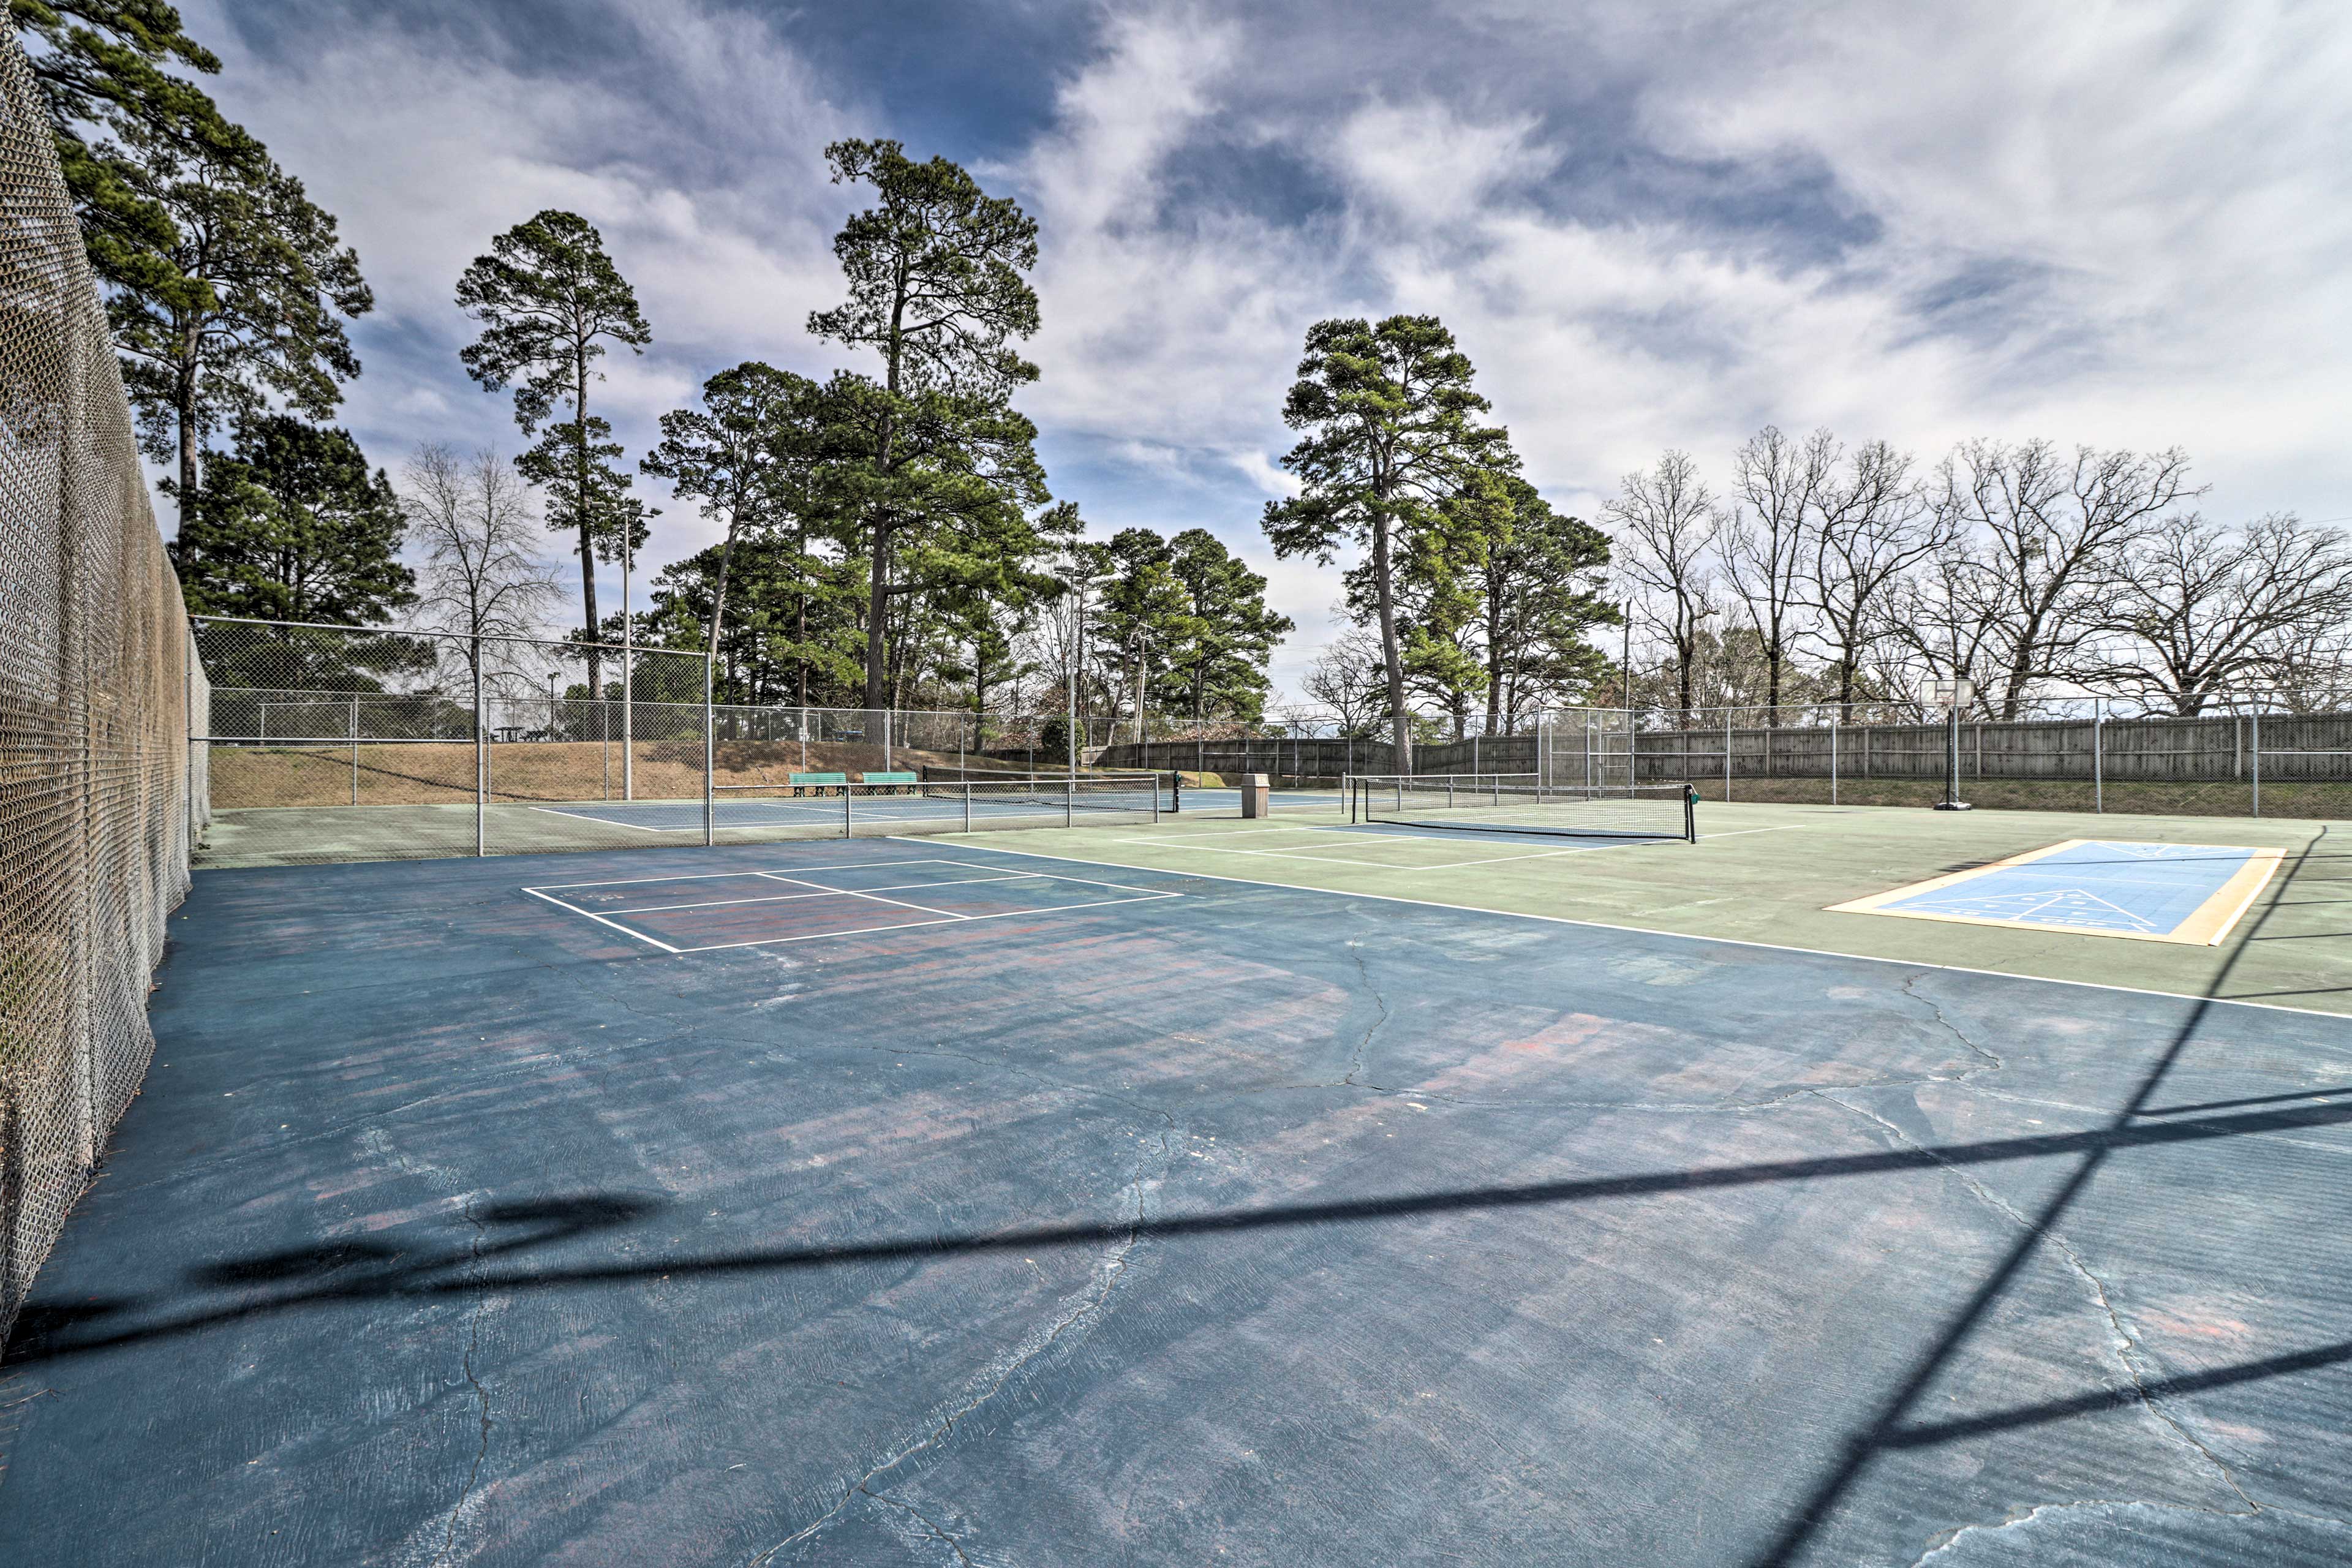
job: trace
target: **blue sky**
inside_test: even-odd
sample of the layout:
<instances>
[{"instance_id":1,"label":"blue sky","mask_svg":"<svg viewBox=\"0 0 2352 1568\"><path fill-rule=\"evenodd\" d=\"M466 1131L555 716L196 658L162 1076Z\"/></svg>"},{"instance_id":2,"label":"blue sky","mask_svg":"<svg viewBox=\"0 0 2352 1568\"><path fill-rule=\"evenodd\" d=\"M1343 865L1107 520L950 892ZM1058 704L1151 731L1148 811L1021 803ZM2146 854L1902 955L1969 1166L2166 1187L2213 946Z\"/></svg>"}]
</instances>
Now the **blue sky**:
<instances>
[{"instance_id":1,"label":"blue sky","mask_svg":"<svg viewBox=\"0 0 2352 1568\"><path fill-rule=\"evenodd\" d=\"M1454 330L1538 484L1563 509L1591 517L1621 474L1679 446L1715 475L1759 425L1892 440L1928 459L1973 435L2190 450L2212 515L2352 515L2352 296L2342 281L2352 226L2352 18L2329 4L1859 4L1455 3L719 5L703 0L201 1L184 15L226 64L212 89L343 222L380 301L352 334L367 366L343 414L374 460L393 466L419 441L518 448L509 405L465 379L454 279L493 234L548 205L589 216L640 293L655 345L610 367L604 405L632 458L709 373L751 357L816 374L848 361L802 326L840 296L829 240L858 195L826 182L821 149L837 136L888 137L959 161L1041 221L1042 381L1024 395L1055 486L1097 529L1209 527L1254 561L1300 628L1275 665L1286 692L1331 631L1338 571L1273 560L1255 521L1283 489L1281 403L1307 324L1329 314L1437 313ZM709 543L714 529L664 503L646 569Z\"/></svg>"}]
</instances>

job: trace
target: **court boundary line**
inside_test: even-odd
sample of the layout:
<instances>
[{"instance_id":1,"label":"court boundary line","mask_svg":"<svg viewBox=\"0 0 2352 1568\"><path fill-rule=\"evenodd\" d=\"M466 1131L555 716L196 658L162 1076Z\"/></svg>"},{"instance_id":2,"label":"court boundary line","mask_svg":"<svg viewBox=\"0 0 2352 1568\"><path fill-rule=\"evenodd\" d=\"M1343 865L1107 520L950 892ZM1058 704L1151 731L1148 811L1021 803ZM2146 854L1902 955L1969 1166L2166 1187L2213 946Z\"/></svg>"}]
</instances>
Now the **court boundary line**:
<instances>
[{"instance_id":1,"label":"court boundary line","mask_svg":"<svg viewBox=\"0 0 2352 1568\"><path fill-rule=\"evenodd\" d=\"M1185 845L1182 848L1297 861L1312 861L1388 870L1433 870L1521 862L1609 849L1649 847L1672 840L1626 840L1463 861L1409 865L1386 862L1373 862L1307 853L1301 850L1234 848L1219 846ZM1423 835L1359 835L1377 838L1400 838L1419 842L1444 843L1450 841ZM1163 842L1158 839L1128 837L1116 842L1148 846Z\"/></svg>"},{"instance_id":2,"label":"court boundary line","mask_svg":"<svg viewBox=\"0 0 2352 1568\"><path fill-rule=\"evenodd\" d=\"M1162 876L1189 877L1244 886L1402 904L1687 942L1844 960L1910 969L1970 974L2028 984L2050 984L2178 1001L2290 1013L2307 1017L2344 1019L2346 1016L2273 1003L2008 972L1938 963L1670 931L1570 917L1462 905L1449 902L1345 889L1314 888L1208 873L1146 867L1131 868L1076 857L973 844L964 847L987 852L1153 872Z\"/></svg>"},{"instance_id":3,"label":"court boundary line","mask_svg":"<svg viewBox=\"0 0 2352 1568\"><path fill-rule=\"evenodd\" d=\"M1172 892L1150 892L1129 898L1097 900L1038 910L1000 911L982 915L958 915L940 912L940 918L875 927L862 927L848 931L807 933L796 936L756 940L669 950L678 955L820 940L835 940L894 931L977 923L1002 919L1054 915L1080 910L1181 898L1185 895Z\"/></svg>"},{"instance_id":4,"label":"court boundary line","mask_svg":"<svg viewBox=\"0 0 2352 1568\"><path fill-rule=\"evenodd\" d=\"M629 928L595 912L583 910L534 888L525 886L522 890L569 912L583 916L631 938L646 942L674 955L679 954L682 950Z\"/></svg>"},{"instance_id":5,"label":"court boundary line","mask_svg":"<svg viewBox=\"0 0 2352 1568\"><path fill-rule=\"evenodd\" d=\"M1123 837L1115 842L1148 846L1170 843L1182 848L1301 861L1312 861L1392 870L1439 870L1516 863L1603 850L1660 847L1683 841L1665 837L1645 838L1618 837L1603 843L1579 844L1569 847L1448 862L1406 865L1307 854L1303 846L1296 850L1278 848L1255 849L1185 842L1205 838L1237 837L1255 833L1306 832L1343 835L1360 838L1455 844L1464 840L1425 833L1382 832L1366 833L1352 826L1318 826L1304 828L1245 829L1234 834L1200 834L1166 837ZM1777 831L1803 830L1801 823L1701 836L1701 840Z\"/></svg>"},{"instance_id":6,"label":"court boundary line","mask_svg":"<svg viewBox=\"0 0 2352 1568\"><path fill-rule=\"evenodd\" d=\"M848 889L830 889L776 872L761 871L754 874L777 882L807 888L819 892L832 892L898 907L955 919L971 918L907 900L889 900L877 893Z\"/></svg>"},{"instance_id":7,"label":"court boundary line","mask_svg":"<svg viewBox=\"0 0 2352 1568\"><path fill-rule=\"evenodd\" d=\"M810 884L802 884L813 888L809 892L742 899L713 900L675 905L634 906L604 911L615 915L641 912L667 912L676 910L784 901L818 898L851 889L825 889ZM988 882L1045 879L1052 874L1019 871L998 877L962 879L951 882L892 885L857 891L873 893L948 887L961 887ZM1084 879L1058 879L1076 881Z\"/></svg>"},{"instance_id":8,"label":"court boundary line","mask_svg":"<svg viewBox=\"0 0 2352 1568\"><path fill-rule=\"evenodd\" d=\"M628 885L651 882L709 879L760 875L757 871L729 870L713 872L680 873L667 876L600 879L569 884L552 884L518 885L542 888L557 891L584 888ZM877 865L908 866L929 864L963 865L969 868L986 868L938 857L923 857L887 861L865 860L797 868L803 871L868 868Z\"/></svg>"},{"instance_id":9,"label":"court boundary line","mask_svg":"<svg viewBox=\"0 0 2352 1568\"><path fill-rule=\"evenodd\" d=\"M940 926L1183 898L1183 893L1054 873L1024 870L1003 875L908 886L954 888L983 882L1052 880L1117 890L1133 896L1043 908L970 915L880 897L866 890L827 888L778 873L758 871L678 874L671 877L629 879L551 886L562 889L748 876L808 888L808 892L762 899L718 900L688 905L646 907L611 912L669 912L678 910L807 900L829 896L860 898L938 917L924 921L681 948L552 895L542 888L519 884L520 890L571 913L580 915L674 956ZM878 865L941 865L978 870L992 870L990 865L930 857L895 861L868 861L799 868L809 871L864 868Z\"/></svg>"}]
</instances>

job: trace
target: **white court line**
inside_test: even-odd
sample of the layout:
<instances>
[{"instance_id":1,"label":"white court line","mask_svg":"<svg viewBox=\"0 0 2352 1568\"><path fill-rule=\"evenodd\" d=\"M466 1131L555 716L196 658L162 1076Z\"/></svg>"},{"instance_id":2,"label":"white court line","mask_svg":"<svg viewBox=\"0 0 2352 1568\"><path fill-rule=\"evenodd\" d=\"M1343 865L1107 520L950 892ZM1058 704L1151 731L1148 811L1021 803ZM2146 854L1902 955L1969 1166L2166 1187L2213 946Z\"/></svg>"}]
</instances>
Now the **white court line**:
<instances>
[{"instance_id":1,"label":"white court line","mask_svg":"<svg viewBox=\"0 0 2352 1568\"><path fill-rule=\"evenodd\" d=\"M1624 839L1603 843L1578 845L1570 847L1441 863L1372 862L1308 854L1303 850L1233 848L1186 844L1189 847L1223 853L1414 871L1460 868L1496 864L1504 864L1611 849L1650 847L1683 841L1666 838ZM1427 834L1391 833L1366 834L1346 827L1244 830L1252 832L1297 832L1339 833L1378 840L1401 839L1418 842L1450 843L1460 840ZM1202 837L1220 838L1241 836L1234 833L1144 837L1123 837L1114 842L1154 847ZM1801 830L1803 824L1702 836L1701 840L1773 831Z\"/></svg>"},{"instance_id":2,"label":"white court line","mask_svg":"<svg viewBox=\"0 0 2352 1568\"><path fill-rule=\"evenodd\" d=\"M1030 872L1024 875L1057 880L1064 880L1092 886L1109 888L1118 890L1160 897L1181 896L1162 891L1096 879L1075 878L1064 874ZM946 861L941 863L962 866L975 869L988 869L985 864ZM936 884L936 886L958 886L961 883Z\"/></svg>"},{"instance_id":3,"label":"white court line","mask_svg":"<svg viewBox=\"0 0 2352 1568\"><path fill-rule=\"evenodd\" d=\"M600 826L623 827L652 833L672 833L690 831L691 827L656 827L543 805L532 805L526 809L595 823Z\"/></svg>"},{"instance_id":4,"label":"white court line","mask_svg":"<svg viewBox=\"0 0 2352 1568\"><path fill-rule=\"evenodd\" d=\"M1271 826L1260 828L1192 833L1170 833L1157 836L1156 842L1171 842L1206 838L1219 839L1268 834L1328 833L1337 829L1324 826Z\"/></svg>"},{"instance_id":5,"label":"white court line","mask_svg":"<svg viewBox=\"0 0 2352 1568\"><path fill-rule=\"evenodd\" d=\"M688 873L633 879L607 879L575 884L550 884L542 886L552 890L576 890L582 889L685 880L693 880L760 876L758 870L730 870L706 873ZM868 868L877 866L909 866L931 864L958 865L971 867L971 863L955 862L937 856L898 859L877 859L801 867L795 869L813 872L836 869Z\"/></svg>"},{"instance_id":6,"label":"white court line","mask_svg":"<svg viewBox=\"0 0 2352 1568\"><path fill-rule=\"evenodd\" d=\"M1297 861L1312 861L1382 869L1412 869L1391 862L1375 862L1289 851L1232 848L1212 846L1186 847L1209 852L1279 858ZM1114 842L1145 845L1160 844L1163 840L1123 838Z\"/></svg>"},{"instance_id":7,"label":"white court line","mask_svg":"<svg viewBox=\"0 0 2352 1568\"><path fill-rule=\"evenodd\" d=\"M836 889L773 872L759 872L753 874L775 880L815 889L821 891L864 899L960 921L974 918L908 901L887 899L878 894L846 889Z\"/></svg>"},{"instance_id":8,"label":"white court line","mask_svg":"<svg viewBox=\"0 0 2352 1568\"><path fill-rule=\"evenodd\" d=\"M1438 900L1339 889L1312 888L1202 872L1143 867L1162 875L1232 883L1235 885L1413 906L1626 933L1675 941L1821 957L1904 968L1979 975L2009 981L2080 988L2187 1002L2291 1013L2305 1017L2337 1017L2314 1009L2247 999L2213 996L2095 982L2035 975L1959 965L1679 931L1576 918L1455 904ZM981 851L1103 867L1118 867L1118 863L973 843L969 847Z\"/></svg>"},{"instance_id":9,"label":"white court line","mask_svg":"<svg viewBox=\"0 0 2352 1568\"><path fill-rule=\"evenodd\" d=\"M575 914L582 915L629 936L646 942L673 954L677 954L683 951L592 911L582 910L536 889L525 888L524 891Z\"/></svg>"},{"instance_id":10,"label":"white court line","mask_svg":"<svg viewBox=\"0 0 2352 1568\"><path fill-rule=\"evenodd\" d=\"M654 912L787 901L820 898L852 889L827 889L816 884L808 884L818 889L805 893L649 906L633 906L605 911L617 916L635 912ZM1032 879L1085 880L1080 879L1056 878L1051 874L1024 871L1000 876L956 879L952 881L889 885L877 889L858 890L870 893L960 887L990 882Z\"/></svg>"},{"instance_id":11,"label":"white court line","mask_svg":"<svg viewBox=\"0 0 2352 1568\"><path fill-rule=\"evenodd\" d=\"M1230 848L1218 846L1186 846L1190 848L1297 861L1314 861L1393 870L1431 870L1538 859L1605 849L1651 847L1674 840L1626 840L1620 842L1581 845L1568 848L1542 850L1464 861L1434 863L1375 862L1312 854L1301 850ZM1459 842L1425 835L1356 835L1378 840L1394 838L1418 842L1443 843ZM1149 846L1165 844L1164 839L1127 837L1114 842Z\"/></svg>"},{"instance_id":12,"label":"white court line","mask_svg":"<svg viewBox=\"0 0 2352 1568\"><path fill-rule=\"evenodd\" d=\"M987 915L960 916L838 931L808 933L797 936L741 942L669 950L681 954L781 944L813 940L834 940L885 931L961 923L972 923L999 919L1056 914L1079 910L1183 897L1172 892L1151 892L1134 898L1098 900L1033 910L1009 910Z\"/></svg>"}]
</instances>

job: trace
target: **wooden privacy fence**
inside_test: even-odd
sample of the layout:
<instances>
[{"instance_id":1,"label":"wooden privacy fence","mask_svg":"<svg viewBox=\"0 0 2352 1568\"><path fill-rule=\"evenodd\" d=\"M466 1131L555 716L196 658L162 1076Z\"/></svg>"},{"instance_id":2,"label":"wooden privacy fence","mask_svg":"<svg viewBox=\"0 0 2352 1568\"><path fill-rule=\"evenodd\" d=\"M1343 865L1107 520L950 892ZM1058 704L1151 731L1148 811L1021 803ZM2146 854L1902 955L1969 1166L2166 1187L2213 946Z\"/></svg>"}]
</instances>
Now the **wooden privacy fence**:
<instances>
[{"instance_id":1,"label":"wooden privacy fence","mask_svg":"<svg viewBox=\"0 0 2352 1568\"><path fill-rule=\"evenodd\" d=\"M2244 781L2259 774L2272 783L2352 781L2352 714L2115 718L2087 714L2051 719L1962 721L1958 762L1963 777L1990 779L2175 783ZM1733 723L1642 731L1635 738L1636 766L1641 782L1751 778L1941 779L1946 767L1947 725L1931 723L1744 727Z\"/></svg>"},{"instance_id":2,"label":"wooden privacy fence","mask_svg":"<svg viewBox=\"0 0 2352 1568\"><path fill-rule=\"evenodd\" d=\"M1252 739L1149 741L1106 746L1095 763L1098 767L1189 771L1229 774L1261 773L1303 780L1338 782L1348 775L1394 772L1394 747L1382 741L1270 736ZM1538 768L1538 738L1530 734L1415 744L1412 767L1416 773L1535 773Z\"/></svg>"}]
</instances>

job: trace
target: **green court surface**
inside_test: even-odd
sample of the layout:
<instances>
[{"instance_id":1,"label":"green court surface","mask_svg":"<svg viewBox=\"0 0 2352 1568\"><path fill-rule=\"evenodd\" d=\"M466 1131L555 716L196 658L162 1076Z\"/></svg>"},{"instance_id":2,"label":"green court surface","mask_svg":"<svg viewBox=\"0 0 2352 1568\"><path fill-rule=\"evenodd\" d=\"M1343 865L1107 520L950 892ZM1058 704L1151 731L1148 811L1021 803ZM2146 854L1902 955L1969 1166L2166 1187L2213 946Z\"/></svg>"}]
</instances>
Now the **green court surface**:
<instances>
[{"instance_id":1,"label":"green court surface","mask_svg":"<svg viewBox=\"0 0 2352 1568\"><path fill-rule=\"evenodd\" d=\"M1702 803L1698 843L1557 840L1424 829L1350 826L1340 814L1287 816L1278 822L1181 818L1156 826L1102 826L1019 839L1022 849L1092 861L1875 958L2352 1014L2352 829L2340 823L2023 812L1945 813L1895 808ZM1831 910L1833 906L2079 837L2280 848L2281 868L2217 947L2115 942L2083 933L1891 920ZM974 835L964 844L1012 846L1005 835Z\"/></svg>"}]
</instances>

